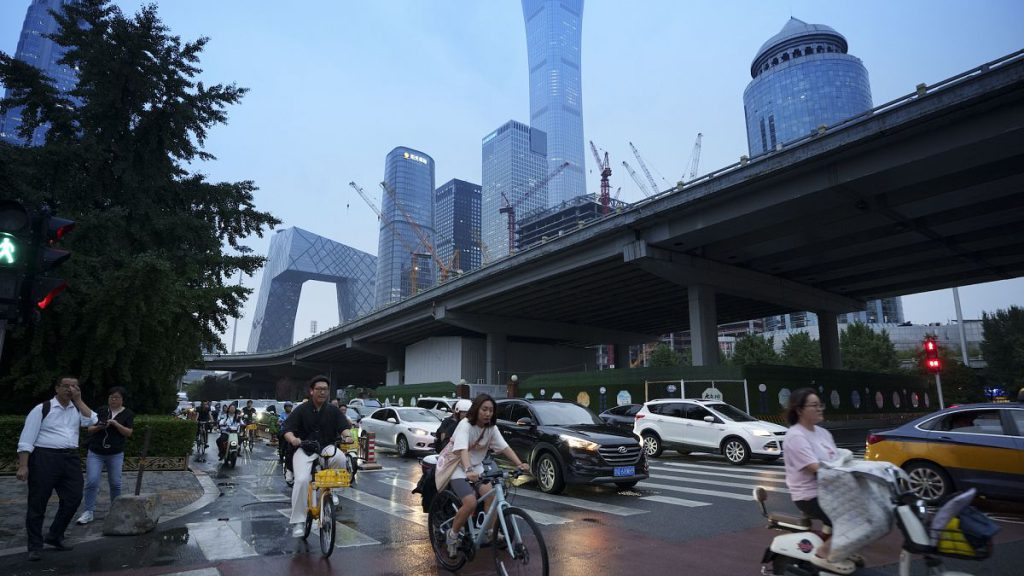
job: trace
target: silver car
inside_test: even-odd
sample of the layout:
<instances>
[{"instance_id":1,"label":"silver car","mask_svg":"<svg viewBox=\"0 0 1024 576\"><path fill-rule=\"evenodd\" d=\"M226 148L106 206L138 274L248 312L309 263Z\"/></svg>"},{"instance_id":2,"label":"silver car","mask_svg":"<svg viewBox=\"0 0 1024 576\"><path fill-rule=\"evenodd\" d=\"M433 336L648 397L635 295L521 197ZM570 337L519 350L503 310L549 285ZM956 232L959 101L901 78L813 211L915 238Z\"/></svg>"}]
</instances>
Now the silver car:
<instances>
[{"instance_id":1,"label":"silver car","mask_svg":"<svg viewBox=\"0 0 1024 576\"><path fill-rule=\"evenodd\" d=\"M434 434L442 420L431 410L415 407L385 407L378 409L360 421L361 432L373 432L376 436L376 446L384 448L391 448L397 451L399 456L404 457L414 452L432 452L435 438Z\"/></svg>"}]
</instances>

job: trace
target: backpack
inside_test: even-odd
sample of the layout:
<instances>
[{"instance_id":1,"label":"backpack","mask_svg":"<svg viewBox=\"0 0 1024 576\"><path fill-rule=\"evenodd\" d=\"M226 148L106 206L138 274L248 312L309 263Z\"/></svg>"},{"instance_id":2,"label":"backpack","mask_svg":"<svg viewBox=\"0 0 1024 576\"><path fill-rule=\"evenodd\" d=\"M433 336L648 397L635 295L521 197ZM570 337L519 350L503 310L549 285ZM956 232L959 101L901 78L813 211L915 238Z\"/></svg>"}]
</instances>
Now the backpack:
<instances>
[{"instance_id":1,"label":"backpack","mask_svg":"<svg viewBox=\"0 0 1024 576\"><path fill-rule=\"evenodd\" d=\"M416 486L412 491L413 494L421 494L421 504L423 512L429 512L432 503L437 493L435 482L435 469L431 468L430 470L422 475Z\"/></svg>"},{"instance_id":2,"label":"backpack","mask_svg":"<svg viewBox=\"0 0 1024 576\"><path fill-rule=\"evenodd\" d=\"M441 423L435 433L435 438L434 448L435 452L439 454L451 438L452 434L459 423L452 417L446 417Z\"/></svg>"},{"instance_id":3,"label":"backpack","mask_svg":"<svg viewBox=\"0 0 1024 576\"><path fill-rule=\"evenodd\" d=\"M41 421L45 419L51 410L51 401L47 401L40 404L42 413ZM72 406L77 412L78 410L76 405L72 404Z\"/></svg>"}]
</instances>

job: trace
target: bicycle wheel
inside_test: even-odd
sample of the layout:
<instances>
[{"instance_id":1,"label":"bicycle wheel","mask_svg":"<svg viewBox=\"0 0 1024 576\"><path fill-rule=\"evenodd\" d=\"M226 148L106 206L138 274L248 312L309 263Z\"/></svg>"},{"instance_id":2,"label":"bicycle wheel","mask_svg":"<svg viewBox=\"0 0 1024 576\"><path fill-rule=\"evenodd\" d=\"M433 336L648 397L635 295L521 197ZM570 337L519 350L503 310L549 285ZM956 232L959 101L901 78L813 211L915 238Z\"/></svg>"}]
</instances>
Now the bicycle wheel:
<instances>
[{"instance_id":1,"label":"bicycle wheel","mask_svg":"<svg viewBox=\"0 0 1024 576\"><path fill-rule=\"evenodd\" d=\"M321 551L324 557L330 557L334 550L335 544L336 532L337 510L333 502L333 498L329 492L325 491L321 496L319 523Z\"/></svg>"},{"instance_id":2,"label":"bicycle wheel","mask_svg":"<svg viewBox=\"0 0 1024 576\"><path fill-rule=\"evenodd\" d=\"M428 527L430 539L438 564L446 570L454 572L460 569L467 561L465 553L460 550L455 557L449 557L446 542L446 537L461 503L455 494L449 490L445 490L438 493L435 497L428 515Z\"/></svg>"},{"instance_id":3,"label":"bicycle wheel","mask_svg":"<svg viewBox=\"0 0 1024 576\"><path fill-rule=\"evenodd\" d=\"M523 575L547 576L549 571L547 549L539 528L533 519L524 510L514 507L509 507L504 512L505 524L510 534L507 542L502 531L500 522L496 523L492 535L492 546L495 556L495 565L497 573L502 576ZM507 543L511 541L511 548Z\"/></svg>"}]
</instances>

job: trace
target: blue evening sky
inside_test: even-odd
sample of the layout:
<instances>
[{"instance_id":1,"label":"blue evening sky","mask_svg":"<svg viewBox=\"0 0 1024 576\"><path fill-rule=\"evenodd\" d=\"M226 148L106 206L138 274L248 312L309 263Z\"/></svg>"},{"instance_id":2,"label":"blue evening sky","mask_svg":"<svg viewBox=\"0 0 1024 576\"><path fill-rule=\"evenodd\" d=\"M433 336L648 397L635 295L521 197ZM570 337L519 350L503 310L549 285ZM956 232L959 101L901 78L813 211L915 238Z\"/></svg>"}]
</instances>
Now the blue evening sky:
<instances>
[{"instance_id":1,"label":"blue evening sky","mask_svg":"<svg viewBox=\"0 0 1024 576\"><path fill-rule=\"evenodd\" d=\"M354 179L379 201L385 154L399 144L421 150L435 158L437 186L452 178L480 182L480 138L509 119L530 122L525 35L520 3L515 0L397 0L391 1L161 0L158 10L171 31L187 40L207 35L211 40L202 58L204 82L236 83L252 90L241 104L229 110L229 124L213 129L206 146L219 160L196 167L214 180L255 180L257 207L274 213L286 227L296 226L376 254L378 225L374 214L347 184ZM860 58L868 69L875 105L909 94L919 82L934 83L1024 47L1024 3L1017 0L779 1L586 0L582 38L584 137L611 153L613 190L621 186L621 200L633 201L643 197L621 165L622 159L637 167L627 143L633 141L658 179L674 184L686 167L697 132L704 133L700 172L730 165L747 152L742 100L751 61L761 44L781 29L790 16L833 27L847 38L851 54ZM979 318L982 312L1024 303L1024 278L961 288L964 318ZM321 331L338 323L333 286L312 282L305 285L295 329L296 340L309 336L312 320ZM955 317L951 290L903 297L906 318L916 323L943 322ZM13 54L29 0L0 0L0 50ZM256 297L254 293L238 326L236 349L245 350ZM589 191L596 192L600 184L588 149ZM269 236L250 242L257 251L267 252ZM143 3L137 0L117 0L130 13ZM243 281L258 290L260 275ZM232 331L223 338L230 349Z\"/></svg>"}]
</instances>

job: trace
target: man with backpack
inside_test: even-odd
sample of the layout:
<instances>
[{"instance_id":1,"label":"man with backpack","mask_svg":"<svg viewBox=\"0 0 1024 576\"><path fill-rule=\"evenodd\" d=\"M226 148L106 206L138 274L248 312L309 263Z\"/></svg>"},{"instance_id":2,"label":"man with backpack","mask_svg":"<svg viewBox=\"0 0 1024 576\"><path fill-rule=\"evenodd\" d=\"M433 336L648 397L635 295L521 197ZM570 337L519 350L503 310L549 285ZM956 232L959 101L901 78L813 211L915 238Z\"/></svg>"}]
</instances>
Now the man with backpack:
<instances>
[{"instance_id":1,"label":"man with backpack","mask_svg":"<svg viewBox=\"0 0 1024 576\"><path fill-rule=\"evenodd\" d=\"M17 480L28 482L28 503L26 517L26 529L28 540L28 561L39 561L44 542L61 551L73 549L64 542L64 533L81 501L84 487L79 449L79 428L97 424L97 415L82 401L78 378L65 376L58 379L53 398L34 407L28 415L18 443L18 459ZM42 529L47 503L54 489L58 493L59 507L47 536L43 538Z\"/></svg>"}]
</instances>

